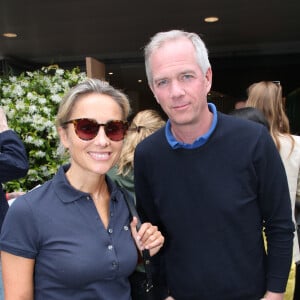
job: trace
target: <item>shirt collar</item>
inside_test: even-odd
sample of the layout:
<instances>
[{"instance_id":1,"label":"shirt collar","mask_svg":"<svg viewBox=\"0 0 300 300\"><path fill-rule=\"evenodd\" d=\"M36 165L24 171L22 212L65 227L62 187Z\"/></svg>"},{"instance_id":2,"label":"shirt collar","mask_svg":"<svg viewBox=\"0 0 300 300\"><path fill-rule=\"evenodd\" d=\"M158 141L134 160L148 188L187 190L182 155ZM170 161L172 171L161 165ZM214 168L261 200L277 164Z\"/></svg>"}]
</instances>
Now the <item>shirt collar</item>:
<instances>
[{"instance_id":1,"label":"shirt collar","mask_svg":"<svg viewBox=\"0 0 300 300\"><path fill-rule=\"evenodd\" d=\"M55 191L57 196L62 202L66 203L70 203L78 200L83 198L83 197L87 198L89 197L90 199L90 194L76 189L72 186L70 184L65 174L69 168L71 164L66 164L68 165L61 166L56 174L53 178L53 182L55 187ZM114 200L118 200L119 198L118 196L117 198L118 189L116 184L107 176L106 175L106 180L108 187L109 190L111 194L111 199Z\"/></svg>"},{"instance_id":2,"label":"shirt collar","mask_svg":"<svg viewBox=\"0 0 300 300\"><path fill-rule=\"evenodd\" d=\"M167 122L165 128L165 135L168 142L170 146L174 149L182 148L187 149L192 149L197 148L205 144L211 135L215 128L217 124L217 111L216 106L212 103L208 103L208 107L209 109L213 114L213 120L210 128L207 133L197 138L192 144L188 144L177 141L173 134L172 135L170 119Z\"/></svg>"}]
</instances>

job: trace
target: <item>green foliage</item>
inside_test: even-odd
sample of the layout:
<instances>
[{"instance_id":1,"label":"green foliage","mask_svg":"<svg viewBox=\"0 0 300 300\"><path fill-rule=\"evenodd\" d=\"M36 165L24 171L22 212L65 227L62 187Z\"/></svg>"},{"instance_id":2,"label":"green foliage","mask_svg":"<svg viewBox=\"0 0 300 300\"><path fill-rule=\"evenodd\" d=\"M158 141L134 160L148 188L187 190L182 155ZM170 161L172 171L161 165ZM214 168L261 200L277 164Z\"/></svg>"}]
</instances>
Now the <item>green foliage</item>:
<instances>
[{"instance_id":1,"label":"green foliage","mask_svg":"<svg viewBox=\"0 0 300 300\"><path fill-rule=\"evenodd\" d=\"M81 72L79 68L75 68L71 70L64 70L55 65L55 66L44 67L39 70L31 72L24 72L18 76L11 76L0 78L0 104L5 110L10 128L18 133L25 145L29 159L30 168L27 176L21 179L4 184L7 191L26 191L43 182L51 178L56 172L59 166L65 162L65 158L60 157L57 151L59 142L55 126L55 118L59 104L64 94L72 87L86 78L85 73Z\"/></svg>"}]
</instances>

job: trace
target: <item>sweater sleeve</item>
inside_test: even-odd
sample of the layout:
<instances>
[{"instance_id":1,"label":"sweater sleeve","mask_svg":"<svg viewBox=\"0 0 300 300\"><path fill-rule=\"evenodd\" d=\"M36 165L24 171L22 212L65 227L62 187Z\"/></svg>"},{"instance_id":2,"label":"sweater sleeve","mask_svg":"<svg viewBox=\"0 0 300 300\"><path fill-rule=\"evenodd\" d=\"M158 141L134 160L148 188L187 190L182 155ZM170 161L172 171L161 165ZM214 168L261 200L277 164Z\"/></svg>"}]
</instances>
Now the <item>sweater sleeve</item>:
<instances>
[{"instance_id":1,"label":"sweater sleeve","mask_svg":"<svg viewBox=\"0 0 300 300\"><path fill-rule=\"evenodd\" d=\"M148 180L153 176L150 174L146 174L146 170L151 170L151 168L145 166L152 163L148 159L144 159L143 155L143 151L136 149L135 153L134 162L135 167L134 170L135 194L136 198L136 205L138 213L141 218L142 222L146 222L151 220L152 225L156 225L165 237L166 235L163 229L162 224L159 219L159 215L157 212L157 208L155 205L155 200L152 196L151 189L151 182ZM165 299L169 295L168 288L166 282L166 277L164 271L164 267L161 266L164 264L164 249L161 249L155 256L151 258L152 263L153 281L156 288L157 296L161 299ZM147 212L145 211L145 207L147 208Z\"/></svg>"},{"instance_id":2,"label":"sweater sleeve","mask_svg":"<svg viewBox=\"0 0 300 300\"><path fill-rule=\"evenodd\" d=\"M24 146L22 142L18 136L15 132L11 130L7 130L0 134L0 180L2 183L5 182L23 177L26 175L29 167L28 162L27 154Z\"/></svg>"}]
</instances>

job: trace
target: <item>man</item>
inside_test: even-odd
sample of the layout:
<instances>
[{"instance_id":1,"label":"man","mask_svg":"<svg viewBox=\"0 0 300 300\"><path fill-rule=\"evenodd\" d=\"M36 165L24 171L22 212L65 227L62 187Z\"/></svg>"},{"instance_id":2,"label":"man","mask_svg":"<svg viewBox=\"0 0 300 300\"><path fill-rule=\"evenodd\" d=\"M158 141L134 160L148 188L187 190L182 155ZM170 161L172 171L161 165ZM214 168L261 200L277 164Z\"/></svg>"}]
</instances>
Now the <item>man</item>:
<instances>
[{"instance_id":1,"label":"man","mask_svg":"<svg viewBox=\"0 0 300 300\"><path fill-rule=\"evenodd\" d=\"M28 170L28 160L26 151L24 146L22 142L15 132L9 129L6 116L2 108L0 106L0 229L1 229L4 218L8 209L8 204L5 193L2 188L1 183L20 178L26 175ZM4 299L3 294L2 288L1 263L0 264L0 300Z\"/></svg>"},{"instance_id":2,"label":"man","mask_svg":"<svg viewBox=\"0 0 300 300\"><path fill-rule=\"evenodd\" d=\"M294 226L292 221L288 187L285 172L277 150L267 130L261 125L222 114L216 111L216 107L206 100L212 84L212 72L205 45L198 35L176 30L156 34L145 48L145 64L149 85L157 101L169 118L166 126L144 140L137 146L135 154L135 188L137 200L137 207L143 218L159 226L165 237L165 246L155 264L159 264L160 275L165 280L166 292L164 298L180 300L257 300L261 298L279 300L283 298L291 262ZM263 227L268 241L268 254L265 250L262 235Z\"/></svg>"}]
</instances>

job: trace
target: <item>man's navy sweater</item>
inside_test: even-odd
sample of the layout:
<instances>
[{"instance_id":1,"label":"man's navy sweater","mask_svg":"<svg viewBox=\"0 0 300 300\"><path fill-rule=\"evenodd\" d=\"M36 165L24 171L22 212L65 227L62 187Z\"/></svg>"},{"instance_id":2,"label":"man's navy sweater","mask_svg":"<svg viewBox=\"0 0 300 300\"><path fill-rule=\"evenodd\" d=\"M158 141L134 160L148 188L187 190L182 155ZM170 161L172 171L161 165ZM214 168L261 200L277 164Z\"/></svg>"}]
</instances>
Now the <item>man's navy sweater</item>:
<instances>
[{"instance_id":1,"label":"man's navy sweater","mask_svg":"<svg viewBox=\"0 0 300 300\"><path fill-rule=\"evenodd\" d=\"M135 186L137 201L137 207L144 220L148 220L159 226L166 238L164 248L156 258L160 263L160 271L165 279L171 295L177 300L235 300L252 300L261 298L267 289L274 292L284 292L291 263L294 226L291 216L291 205L285 171L278 152L267 130L259 124L218 113L218 124L208 141L201 147L194 149L172 149L166 140L164 127L137 145L135 156ZM264 226L268 243L268 256L264 249L262 234Z\"/></svg>"}]
</instances>

